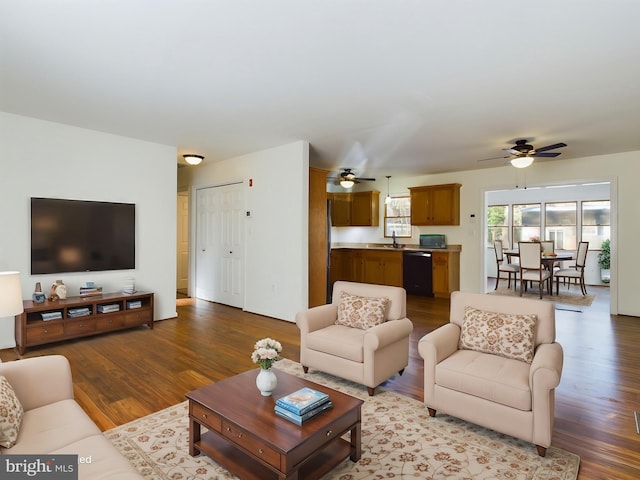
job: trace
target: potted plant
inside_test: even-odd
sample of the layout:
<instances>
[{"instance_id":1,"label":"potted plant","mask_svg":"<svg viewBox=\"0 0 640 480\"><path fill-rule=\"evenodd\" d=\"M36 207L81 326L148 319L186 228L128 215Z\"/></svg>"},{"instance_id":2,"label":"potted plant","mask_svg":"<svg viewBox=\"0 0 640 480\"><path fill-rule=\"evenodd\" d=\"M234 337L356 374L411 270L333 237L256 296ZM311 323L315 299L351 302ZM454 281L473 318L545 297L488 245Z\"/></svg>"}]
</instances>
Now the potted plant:
<instances>
[{"instance_id":1,"label":"potted plant","mask_svg":"<svg viewBox=\"0 0 640 480\"><path fill-rule=\"evenodd\" d=\"M600 252L598 255L598 263L601 269L601 278L602 282L606 283L610 283L610 241L611 240L607 239L602 242Z\"/></svg>"}]
</instances>

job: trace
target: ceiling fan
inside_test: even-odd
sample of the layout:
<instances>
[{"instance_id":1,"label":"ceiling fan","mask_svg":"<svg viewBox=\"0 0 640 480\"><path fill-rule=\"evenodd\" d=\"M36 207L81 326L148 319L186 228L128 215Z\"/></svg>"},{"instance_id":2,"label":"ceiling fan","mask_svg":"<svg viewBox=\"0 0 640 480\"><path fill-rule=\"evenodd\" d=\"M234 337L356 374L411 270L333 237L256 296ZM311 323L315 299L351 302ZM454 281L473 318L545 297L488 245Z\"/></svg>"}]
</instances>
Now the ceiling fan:
<instances>
[{"instance_id":1,"label":"ceiling fan","mask_svg":"<svg viewBox=\"0 0 640 480\"><path fill-rule=\"evenodd\" d=\"M548 152L551 150L568 146L564 143L558 143L538 148L533 147L532 145L528 144L526 139L521 139L516 141L514 146L502 150L510 154L502 157L496 157L479 160L480 161L492 160L502 158L509 159L512 166L519 168L524 168L530 166L533 162L535 158L554 158L560 155L562 152Z\"/></svg>"},{"instance_id":2,"label":"ceiling fan","mask_svg":"<svg viewBox=\"0 0 640 480\"><path fill-rule=\"evenodd\" d=\"M344 188L351 188L355 183L359 183L365 181L375 181L375 178L357 177L353 172L351 168L343 168L341 172L338 177L330 178L335 181L335 184L340 185Z\"/></svg>"}]
</instances>

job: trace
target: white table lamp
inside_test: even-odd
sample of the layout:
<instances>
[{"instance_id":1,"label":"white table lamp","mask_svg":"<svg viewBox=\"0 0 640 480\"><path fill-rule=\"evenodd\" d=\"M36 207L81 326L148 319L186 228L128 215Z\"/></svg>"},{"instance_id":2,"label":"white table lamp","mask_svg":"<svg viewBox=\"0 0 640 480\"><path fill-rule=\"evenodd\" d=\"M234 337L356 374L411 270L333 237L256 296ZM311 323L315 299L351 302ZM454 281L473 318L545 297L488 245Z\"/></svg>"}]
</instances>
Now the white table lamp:
<instances>
[{"instance_id":1,"label":"white table lamp","mask_svg":"<svg viewBox=\"0 0 640 480\"><path fill-rule=\"evenodd\" d=\"M20 272L0 272L0 318L11 317L15 316L23 312L23 301L20 280Z\"/></svg>"}]
</instances>

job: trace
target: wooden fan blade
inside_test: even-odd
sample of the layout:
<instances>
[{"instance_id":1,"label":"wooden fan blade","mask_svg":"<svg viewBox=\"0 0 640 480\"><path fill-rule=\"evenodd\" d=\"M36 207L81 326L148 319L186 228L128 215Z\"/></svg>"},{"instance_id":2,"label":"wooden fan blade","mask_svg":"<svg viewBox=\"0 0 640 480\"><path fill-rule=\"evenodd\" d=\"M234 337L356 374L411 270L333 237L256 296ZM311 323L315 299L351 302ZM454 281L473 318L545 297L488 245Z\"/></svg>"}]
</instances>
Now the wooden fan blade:
<instances>
[{"instance_id":1,"label":"wooden fan blade","mask_svg":"<svg viewBox=\"0 0 640 480\"><path fill-rule=\"evenodd\" d=\"M529 156L535 157L539 157L554 158L560 155L562 153L560 152L556 152L540 153L536 152L535 154Z\"/></svg>"},{"instance_id":2,"label":"wooden fan blade","mask_svg":"<svg viewBox=\"0 0 640 480\"><path fill-rule=\"evenodd\" d=\"M568 146L564 143L555 143L557 144L549 145L544 147L538 148L535 149L536 153L543 152L550 150Z\"/></svg>"},{"instance_id":3,"label":"wooden fan blade","mask_svg":"<svg viewBox=\"0 0 640 480\"><path fill-rule=\"evenodd\" d=\"M357 180L362 181L373 181L377 180L375 178L371 178L357 177Z\"/></svg>"}]
</instances>

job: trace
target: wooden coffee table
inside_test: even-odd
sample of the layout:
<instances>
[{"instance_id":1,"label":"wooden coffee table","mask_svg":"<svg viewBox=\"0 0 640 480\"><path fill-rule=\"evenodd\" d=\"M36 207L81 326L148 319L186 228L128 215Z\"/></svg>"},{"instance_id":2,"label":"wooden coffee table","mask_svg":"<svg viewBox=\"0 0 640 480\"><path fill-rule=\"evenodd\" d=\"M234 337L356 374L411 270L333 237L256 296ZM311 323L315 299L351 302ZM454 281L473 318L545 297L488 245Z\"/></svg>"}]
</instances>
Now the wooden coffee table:
<instances>
[{"instance_id":1,"label":"wooden coffee table","mask_svg":"<svg viewBox=\"0 0 640 480\"><path fill-rule=\"evenodd\" d=\"M278 384L272 396L264 398L257 389L255 380L259 370L255 369L190 392L186 396L189 400L189 453L193 456L204 453L242 479L318 479L348 457L354 462L359 461L361 454L361 410L362 400L277 370ZM329 394L333 407L310 419L299 426L275 414L274 409L276 399L306 386ZM350 431L350 441L340 438ZM208 430L202 434L201 427Z\"/></svg>"}]
</instances>

